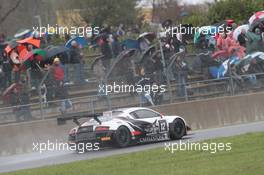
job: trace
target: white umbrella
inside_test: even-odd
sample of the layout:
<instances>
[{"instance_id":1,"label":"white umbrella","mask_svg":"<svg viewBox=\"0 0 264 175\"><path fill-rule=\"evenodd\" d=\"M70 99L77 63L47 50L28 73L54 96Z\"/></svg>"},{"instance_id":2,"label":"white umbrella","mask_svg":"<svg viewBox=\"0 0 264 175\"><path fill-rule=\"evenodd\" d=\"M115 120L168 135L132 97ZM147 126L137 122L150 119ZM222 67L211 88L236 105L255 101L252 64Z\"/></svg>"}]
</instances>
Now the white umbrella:
<instances>
[{"instance_id":1,"label":"white umbrella","mask_svg":"<svg viewBox=\"0 0 264 175\"><path fill-rule=\"evenodd\" d=\"M19 38L29 33L31 31L28 29L20 29L14 36L15 38Z\"/></svg>"},{"instance_id":2,"label":"white umbrella","mask_svg":"<svg viewBox=\"0 0 264 175\"><path fill-rule=\"evenodd\" d=\"M155 33L149 32L145 32L141 34L140 34L138 38L136 39L138 40L142 38L146 38L147 39L151 42L155 37Z\"/></svg>"},{"instance_id":3,"label":"white umbrella","mask_svg":"<svg viewBox=\"0 0 264 175\"><path fill-rule=\"evenodd\" d=\"M237 40L239 35L241 34L242 30L245 30L247 32L249 29L249 25L247 24L239 26L234 30L233 36L233 39Z\"/></svg>"}]
</instances>

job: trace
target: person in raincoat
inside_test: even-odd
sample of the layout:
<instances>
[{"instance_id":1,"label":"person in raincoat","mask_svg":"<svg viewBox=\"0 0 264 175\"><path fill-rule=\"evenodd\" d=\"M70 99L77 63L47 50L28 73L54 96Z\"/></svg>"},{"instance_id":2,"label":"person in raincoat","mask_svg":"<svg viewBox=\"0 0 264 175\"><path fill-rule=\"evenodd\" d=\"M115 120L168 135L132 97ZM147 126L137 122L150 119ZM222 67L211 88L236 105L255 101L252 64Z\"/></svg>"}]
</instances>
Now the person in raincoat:
<instances>
[{"instance_id":1,"label":"person in raincoat","mask_svg":"<svg viewBox=\"0 0 264 175\"><path fill-rule=\"evenodd\" d=\"M258 51L263 51L263 43L260 30L261 29L257 28L256 27L255 32L251 31L248 31L246 34L247 39L248 37L248 42L246 44L247 52L248 54Z\"/></svg>"},{"instance_id":2,"label":"person in raincoat","mask_svg":"<svg viewBox=\"0 0 264 175\"><path fill-rule=\"evenodd\" d=\"M241 33L238 35L238 41L240 45L241 46L246 47L246 43L248 39L247 40L246 34L246 30L242 29Z\"/></svg>"},{"instance_id":3,"label":"person in raincoat","mask_svg":"<svg viewBox=\"0 0 264 175\"><path fill-rule=\"evenodd\" d=\"M83 66L84 68L83 52L82 52L80 47L76 41L72 41L71 43L71 47L72 46L70 50L71 62L74 66L75 72L75 83L78 84L83 84L84 82L84 75L83 71L84 73Z\"/></svg>"},{"instance_id":4,"label":"person in raincoat","mask_svg":"<svg viewBox=\"0 0 264 175\"><path fill-rule=\"evenodd\" d=\"M16 83L19 82L20 78L20 69L21 61L20 63L18 52L17 53L16 49L13 49L10 53L9 55L8 55L12 62L12 70L14 73L14 78Z\"/></svg>"},{"instance_id":5,"label":"person in raincoat","mask_svg":"<svg viewBox=\"0 0 264 175\"><path fill-rule=\"evenodd\" d=\"M245 48L239 45L239 43L238 43L225 33L222 33L218 39L217 40L217 49L221 51L225 51L226 54L225 54L227 58L231 56L232 55L232 51L235 49L239 58L242 59L245 55Z\"/></svg>"},{"instance_id":6,"label":"person in raincoat","mask_svg":"<svg viewBox=\"0 0 264 175\"><path fill-rule=\"evenodd\" d=\"M18 83L16 83L21 85L21 89L20 89L16 87L13 90L10 95L11 95L11 104L13 107L13 111L15 115L16 119L16 121L20 122L21 121L25 121L32 120L33 118L31 112L30 105L30 92L27 86L25 81L24 80Z\"/></svg>"}]
</instances>

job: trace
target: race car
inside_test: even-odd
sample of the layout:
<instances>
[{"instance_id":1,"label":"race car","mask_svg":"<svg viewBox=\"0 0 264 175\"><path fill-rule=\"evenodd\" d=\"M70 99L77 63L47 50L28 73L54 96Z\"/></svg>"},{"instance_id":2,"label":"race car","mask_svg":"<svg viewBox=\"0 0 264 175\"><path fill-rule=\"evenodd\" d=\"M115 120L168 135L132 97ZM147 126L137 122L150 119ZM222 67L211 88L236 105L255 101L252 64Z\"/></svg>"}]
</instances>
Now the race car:
<instances>
[{"instance_id":1,"label":"race car","mask_svg":"<svg viewBox=\"0 0 264 175\"><path fill-rule=\"evenodd\" d=\"M187 130L190 129L183 118L178 116L166 116L159 113L158 112L148 108L138 107L134 107L130 108L125 108L117 109L99 114L95 114L79 116L67 116L61 117L57 119L58 124L64 124L66 120L72 120L78 125L71 129L69 133L68 140L69 144L88 143L92 143L96 142L100 144L100 146L105 145L120 147L126 147L133 144L137 144L141 143L161 141L170 139L174 140L176 139L180 139L187 134ZM77 120L81 118L88 118L88 120L82 124Z\"/></svg>"}]
</instances>

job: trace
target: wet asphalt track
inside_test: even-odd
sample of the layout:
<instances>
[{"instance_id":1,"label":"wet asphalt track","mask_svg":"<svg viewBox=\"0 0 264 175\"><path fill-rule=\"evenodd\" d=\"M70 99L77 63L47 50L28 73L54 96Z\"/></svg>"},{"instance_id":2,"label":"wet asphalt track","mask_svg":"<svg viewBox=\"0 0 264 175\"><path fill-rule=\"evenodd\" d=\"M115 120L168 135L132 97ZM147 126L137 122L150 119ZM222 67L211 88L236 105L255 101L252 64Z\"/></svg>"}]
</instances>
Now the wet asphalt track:
<instances>
[{"instance_id":1,"label":"wet asphalt track","mask_svg":"<svg viewBox=\"0 0 264 175\"><path fill-rule=\"evenodd\" d=\"M44 166L65 163L80 160L99 158L114 155L139 151L160 147L164 147L165 143L169 143L177 142L179 141L166 141L168 142L163 142L141 145L133 146L126 148L120 149L116 149L110 148L98 151L83 153L85 154L78 154L74 152L69 151L65 151L47 152L41 154L37 152L25 154L9 156L5 157L0 157L0 173L5 172L13 171ZM201 140L214 138L238 135L251 132L255 132L264 131L264 121L260 122L245 124L236 125L219 128L210 129L194 131L190 132L189 135L184 137L184 141L196 142Z\"/></svg>"}]
</instances>

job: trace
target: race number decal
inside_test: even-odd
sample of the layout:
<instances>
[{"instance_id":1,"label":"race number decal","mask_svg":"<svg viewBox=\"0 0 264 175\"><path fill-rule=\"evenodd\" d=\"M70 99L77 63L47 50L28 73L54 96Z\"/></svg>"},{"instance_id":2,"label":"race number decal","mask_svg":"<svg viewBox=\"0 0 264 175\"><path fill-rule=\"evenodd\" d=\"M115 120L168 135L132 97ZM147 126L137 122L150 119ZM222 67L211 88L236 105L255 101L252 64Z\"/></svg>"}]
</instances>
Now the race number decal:
<instances>
[{"instance_id":1,"label":"race number decal","mask_svg":"<svg viewBox=\"0 0 264 175\"><path fill-rule=\"evenodd\" d=\"M160 132L166 132L167 130L167 122L164 120L160 120L159 123L159 128Z\"/></svg>"}]
</instances>

